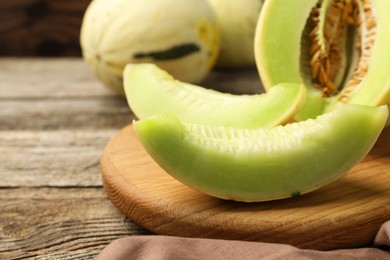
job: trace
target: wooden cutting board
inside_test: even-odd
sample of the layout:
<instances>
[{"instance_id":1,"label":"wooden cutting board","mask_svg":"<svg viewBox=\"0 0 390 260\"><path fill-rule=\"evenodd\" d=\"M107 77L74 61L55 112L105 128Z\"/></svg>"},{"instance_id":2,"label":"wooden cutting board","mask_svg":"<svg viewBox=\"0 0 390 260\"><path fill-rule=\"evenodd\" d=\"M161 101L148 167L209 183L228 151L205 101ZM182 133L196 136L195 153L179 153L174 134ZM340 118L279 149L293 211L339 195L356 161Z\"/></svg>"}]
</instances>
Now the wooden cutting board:
<instances>
[{"instance_id":1,"label":"wooden cutting board","mask_svg":"<svg viewBox=\"0 0 390 260\"><path fill-rule=\"evenodd\" d=\"M347 248L368 245L374 238L382 223L390 219L390 128L384 130L374 148L366 158L346 175L337 181L321 189L302 196L276 201L257 203L244 203L222 200L205 195L188 187L177 181L165 172L151 159L138 140L131 124L120 131L106 146L101 163L102 174L105 190L111 200L128 218L156 234L189 237L217 238L290 244L301 248L320 249Z\"/></svg>"}]
</instances>

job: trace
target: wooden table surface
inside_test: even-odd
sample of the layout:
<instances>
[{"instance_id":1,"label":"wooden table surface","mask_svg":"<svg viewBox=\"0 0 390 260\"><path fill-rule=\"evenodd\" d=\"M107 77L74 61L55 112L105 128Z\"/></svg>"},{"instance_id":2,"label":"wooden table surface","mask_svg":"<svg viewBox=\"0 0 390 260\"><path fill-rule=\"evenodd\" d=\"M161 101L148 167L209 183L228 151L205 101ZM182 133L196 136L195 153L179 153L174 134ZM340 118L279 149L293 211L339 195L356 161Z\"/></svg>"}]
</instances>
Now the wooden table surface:
<instances>
[{"instance_id":1,"label":"wooden table surface","mask_svg":"<svg viewBox=\"0 0 390 260\"><path fill-rule=\"evenodd\" d=\"M103 190L100 169L100 161L104 147L111 138L134 118L124 98L116 95L103 86L93 75L82 60L78 58L58 59L30 59L0 58L0 259L44 258L57 259L92 259L110 242L123 236L152 234L125 217L110 201ZM203 85L232 93L258 93L262 88L255 69L236 72L215 72L208 77Z\"/></svg>"}]
</instances>

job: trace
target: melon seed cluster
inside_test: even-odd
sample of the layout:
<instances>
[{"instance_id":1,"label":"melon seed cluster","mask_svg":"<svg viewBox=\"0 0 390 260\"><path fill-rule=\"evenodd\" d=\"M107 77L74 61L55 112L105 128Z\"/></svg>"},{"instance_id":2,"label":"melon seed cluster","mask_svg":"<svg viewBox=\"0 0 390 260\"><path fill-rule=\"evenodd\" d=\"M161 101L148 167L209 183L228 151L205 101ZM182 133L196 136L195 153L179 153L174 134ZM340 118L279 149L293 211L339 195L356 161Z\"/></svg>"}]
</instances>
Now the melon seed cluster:
<instances>
[{"instance_id":1,"label":"melon seed cluster","mask_svg":"<svg viewBox=\"0 0 390 260\"><path fill-rule=\"evenodd\" d=\"M375 42L376 32L376 18L372 6L372 0L325 0L319 2L313 9L311 13L311 21L313 26L309 35L311 44L310 51L311 58L310 64L313 82L314 86L322 90L324 96L330 96L337 93L339 86L346 82L343 93L340 97L340 101L348 101L348 96L361 82L367 73L371 54L371 50ZM351 58L347 56L347 52L349 41L348 34L352 28L355 32L354 40L355 44L355 54L358 58L350 75L347 80L345 79L347 72L348 62L351 62Z\"/></svg>"}]
</instances>

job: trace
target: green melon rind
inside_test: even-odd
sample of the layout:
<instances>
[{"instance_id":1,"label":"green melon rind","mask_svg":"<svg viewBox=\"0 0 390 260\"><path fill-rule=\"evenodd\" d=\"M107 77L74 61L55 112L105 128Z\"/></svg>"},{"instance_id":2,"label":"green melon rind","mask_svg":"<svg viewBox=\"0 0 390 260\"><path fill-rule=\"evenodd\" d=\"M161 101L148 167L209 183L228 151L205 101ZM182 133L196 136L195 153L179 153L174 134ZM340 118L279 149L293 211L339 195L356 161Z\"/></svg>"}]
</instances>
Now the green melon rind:
<instances>
[{"instance_id":1,"label":"green melon rind","mask_svg":"<svg viewBox=\"0 0 390 260\"><path fill-rule=\"evenodd\" d=\"M183 124L172 114L158 115L132 123L144 147L155 161L168 173L178 180L192 188L209 195L225 199L250 202L280 199L306 193L317 189L339 178L347 172L368 153L376 141L384 125L389 112L385 106L377 107L354 105L345 105L338 108L317 118L268 129L256 129L251 131L241 129Z\"/></svg>"},{"instance_id":2,"label":"green melon rind","mask_svg":"<svg viewBox=\"0 0 390 260\"><path fill-rule=\"evenodd\" d=\"M303 85L293 84L280 84L276 86L269 92L265 94L247 95L236 95L224 93L175 80L172 76L165 71L152 64L128 64L124 71L124 87L127 100L130 108L138 118L143 119L156 114L163 113L175 113L182 121L190 123L199 123L213 125L222 125L234 127L245 127L249 128L270 127L284 123L293 117L293 116L301 107L304 102L306 91Z\"/></svg>"},{"instance_id":3,"label":"green melon rind","mask_svg":"<svg viewBox=\"0 0 390 260\"><path fill-rule=\"evenodd\" d=\"M322 113L325 105L322 95L318 90L313 88L301 75L300 53L301 45L301 36L307 21L302 17L309 17L311 11L313 7L319 1L315 0L300 1L280 0L266 0L261 10L255 35L254 48L256 63L263 85L268 92L274 85L285 82L291 82L300 84L304 83L307 88L307 100L300 112L296 115L296 119L301 120L308 118L313 118Z\"/></svg>"},{"instance_id":4,"label":"green melon rind","mask_svg":"<svg viewBox=\"0 0 390 260\"><path fill-rule=\"evenodd\" d=\"M267 90L278 83L285 82L291 82L304 83L300 73L300 58L301 36L307 20L302 17L309 17L312 7L316 4L318 0L299 1L283 0L266 0L263 6L259 18L255 36L255 44L254 48L257 66L264 86Z\"/></svg>"},{"instance_id":5,"label":"green melon rind","mask_svg":"<svg viewBox=\"0 0 390 260\"><path fill-rule=\"evenodd\" d=\"M272 88L272 86L281 82L289 82L304 83L307 90L307 100L302 109L295 118L298 120L303 120L307 118L312 118L320 114L331 110L339 105L339 97L344 93L328 98L323 98L321 92L313 87L311 83L308 75L302 75L306 72L301 71L301 59L300 55L301 45L301 36L308 18L312 9L318 1L316 0L299 1L279 0L267 0L264 5L258 21L255 38L255 54L257 67L264 86L266 90ZM373 2L377 19L377 32L376 41L372 53L370 64L370 68L365 78L358 88L350 96L348 103L367 105L376 105L390 104L390 75L389 71L390 65L390 48L388 47L390 43L390 32L387 25L390 24L390 17L388 14L390 10L390 1L384 1L374 0Z\"/></svg>"},{"instance_id":6,"label":"green melon rind","mask_svg":"<svg viewBox=\"0 0 390 260\"><path fill-rule=\"evenodd\" d=\"M355 91L351 97L350 103L366 105L377 105L390 104L390 47L390 32L389 28L390 20L390 1L373 0L373 2L377 19L377 33L375 41L372 51L372 55L370 60L369 69L360 87Z\"/></svg>"}]
</instances>

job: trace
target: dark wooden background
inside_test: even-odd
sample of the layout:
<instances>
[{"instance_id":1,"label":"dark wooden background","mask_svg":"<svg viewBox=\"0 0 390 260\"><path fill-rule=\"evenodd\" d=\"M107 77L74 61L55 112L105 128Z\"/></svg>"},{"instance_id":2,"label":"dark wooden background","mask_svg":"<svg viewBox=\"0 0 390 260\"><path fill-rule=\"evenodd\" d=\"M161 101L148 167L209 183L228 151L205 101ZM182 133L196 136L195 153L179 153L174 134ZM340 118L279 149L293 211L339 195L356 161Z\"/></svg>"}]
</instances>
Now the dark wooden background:
<instances>
[{"instance_id":1,"label":"dark wooden background","mask_svg":"<svg viewBox=\"0 0 390 260\"><path fill-rule=\"evenodd\" d=\"M81 52L79 42L79 34L83 16L87 7L92 0L2 0L0 3L0 56L41 56L45 57L68 56L80 56Z\"/></svg>"}]
</instances>

